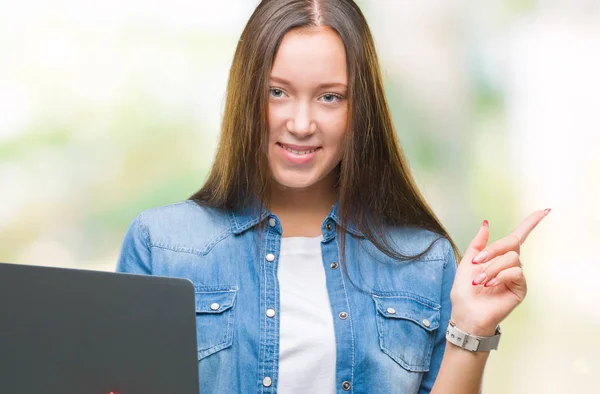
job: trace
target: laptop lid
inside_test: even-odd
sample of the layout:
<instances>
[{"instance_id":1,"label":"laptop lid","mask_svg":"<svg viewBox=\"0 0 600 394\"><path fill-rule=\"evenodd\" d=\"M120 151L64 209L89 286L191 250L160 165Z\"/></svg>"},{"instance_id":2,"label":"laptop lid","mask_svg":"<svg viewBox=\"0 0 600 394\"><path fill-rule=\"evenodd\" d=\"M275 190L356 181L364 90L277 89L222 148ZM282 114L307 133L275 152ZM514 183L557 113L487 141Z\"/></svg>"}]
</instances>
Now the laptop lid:
<instances>
[{"instance_id":1,"label":"laptop lid","mask_svg":"<svg viewBox=\"0 0 600 394\"><path fill-rule=\"evenodd\" d=\"M48 394L164 394L168 393L199 394L197 349L196 344L194 287L190 281L183 279L81 270L30 266L0 263L0 393L23 394L43 393Z\"/></svg>"}]
</instances>

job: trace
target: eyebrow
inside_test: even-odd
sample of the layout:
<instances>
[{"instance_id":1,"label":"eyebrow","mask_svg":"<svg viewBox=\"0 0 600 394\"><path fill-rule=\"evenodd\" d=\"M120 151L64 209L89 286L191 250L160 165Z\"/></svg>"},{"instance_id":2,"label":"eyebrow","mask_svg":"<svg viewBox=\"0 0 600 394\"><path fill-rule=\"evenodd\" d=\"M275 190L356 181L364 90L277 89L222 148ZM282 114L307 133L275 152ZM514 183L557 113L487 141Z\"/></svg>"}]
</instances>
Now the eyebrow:
<instances>
[{"instance_id":1,"label":"eyebrow","mask_svg":"<svg viewBox=\"0 0 600 394\"><path fill-rule=\"evenodd\" d=\"M345 88L348 86L344 83L338 82L324 82L326 83L322 83L317 86L319 88L323 88L338 87ZM276 76L272 76L269 78L273 81L290 86L292 85L290 82L285 79Z\"/></svg>"}]
</instances>

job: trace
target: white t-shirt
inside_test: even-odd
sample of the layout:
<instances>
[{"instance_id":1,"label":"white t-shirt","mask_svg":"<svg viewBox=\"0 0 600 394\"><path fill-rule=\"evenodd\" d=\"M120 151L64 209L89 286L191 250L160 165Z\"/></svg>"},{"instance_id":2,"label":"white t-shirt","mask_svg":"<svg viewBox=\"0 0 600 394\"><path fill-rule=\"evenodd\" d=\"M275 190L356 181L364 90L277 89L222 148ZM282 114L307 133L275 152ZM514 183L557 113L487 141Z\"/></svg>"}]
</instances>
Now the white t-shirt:
<instances>
[{"instance_id":1,"label":"white t-shirt","mask_svg":"<svg viewBox=\"0 0 600 394\"><path fill-rule=\"evenodd\" d=\"M280 290L280 352L278 394L335 393L336 355L336 347L332 313L326 285L326 280L321 251L322 236L313 238L299 237L282 238L278 271Z\"/></svg>"}]
</instances>

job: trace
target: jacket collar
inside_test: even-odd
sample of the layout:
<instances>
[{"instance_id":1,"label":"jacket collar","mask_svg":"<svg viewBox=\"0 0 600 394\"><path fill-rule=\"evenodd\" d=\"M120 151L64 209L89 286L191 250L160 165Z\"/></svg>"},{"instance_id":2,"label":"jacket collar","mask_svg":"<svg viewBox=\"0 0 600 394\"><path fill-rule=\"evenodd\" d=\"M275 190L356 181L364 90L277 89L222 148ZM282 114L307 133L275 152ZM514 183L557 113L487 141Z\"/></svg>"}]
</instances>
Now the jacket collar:
<instances>
[{"instance_id":1,"label":"jacket collar","mask_svg":"<svg viewBox=\"0 0 600 394\"><path fill-rule=\"evenodd\" d=\"M240 234L249 229L257 225L269 217L275 217L275 215L265 208L260 206L259 202L254 202L246 207L228 212L232 233L236 235ZM339 202L336 202L328 215L323 222L323 227L329 219L335 220L336 225L341 227L341 220L339 216ZM359 237L364 237L364 234L356 228L352 222L347 222L347 231L352 234Z\"/></svg>"}]
</instances>

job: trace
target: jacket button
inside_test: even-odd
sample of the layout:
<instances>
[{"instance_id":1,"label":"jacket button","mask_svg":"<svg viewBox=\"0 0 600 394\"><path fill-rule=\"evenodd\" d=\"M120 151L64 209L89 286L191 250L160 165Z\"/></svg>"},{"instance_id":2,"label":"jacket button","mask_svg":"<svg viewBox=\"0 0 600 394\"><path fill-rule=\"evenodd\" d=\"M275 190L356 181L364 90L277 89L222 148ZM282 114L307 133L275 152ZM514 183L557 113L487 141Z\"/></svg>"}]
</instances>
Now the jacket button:
<instances>
[{"instance_id":1,"label":"jacket button","mask_svg":"<svg viewBox=\"0 0 600 394\"><path fill-rule=\"evenodd\" d=\"M273 309L267 309L266 314L267 317L271 318L275 316L275 310Z\"/></svg>"},{"instance_id":2,"label":"jacket button","mask_svg":"<svg viewBox=\"0 0 600 394\"><path fill-rule=\"evenodd\" d=\"M331 231L333 228L332 224L329 222L326 224L326 229L329 231Z\"/></svg>"},{"instance_id":3,"label":"jacket button","mask_svg":"<svg viewBox=\"0 0 600 394\"><path fill-rule=\"evenodd\" d=\"M270 262L274 261L275 257L273 254L270 253L266 255L266 260Z\"/></svg>"},{"instance_id":4,"label":"jacket button","mask_svg":"<svg viewBox=\"0 0 600 394\"><path fill-rule=\"evenodd\" d=\"M274 218L270 218L268 222L271 227L275 227L276 225L276 220Z\"/></svg>"},{"instance_id":5,"label":"jacket button","mask_svg":"<svg viewBox=\"0 0 600 394\"><path fill-rule=\"evenodd\" d=\"M390 307L388 308L386 309L388 310L386 310L388 314L395 314L396 312L396 310L394 308Z\"/></svg>"},{"instance_id":6,"label":"jacket button","mask_svg":"<svg viewBox=\"0 0 600 394\"><path fill-rule=\"evenodd\" d=\"M334 270L338 268L338 264L337 262L333 262L333 264L332 262L330 266L332 270L333 268Z\"/></svg>"},{"instance_id":7,"label":"jacket button","mask_svg":"<svg viewBox=\"0 0 600 394\"><path fill-rule=\"evenodd\" d=\"M210 305L210 309L214 311L218 310L220 306L218 303L213 303Z\"/></svg>"},{"instance_id":8,"label":"jacket button","mask_svg":"<svg viewBox=\"0 0 600 394\"><path fill-rule=\"evenodd\" d=\"M430 321L428 319L424 319L422 322L425 327L430 327Z\"/></svg>"},{"instance_id":9,"label":"jacket button","mask_svg":"<svg viewBox=\"0 0 600 394\"><path fill-rule=\"evenodd\" d=\"M348 318L348 313L344 312L341 312L339 315L340 319L344 320Z\"/></svg>"},{"instance_id":10,"label":"jacket button","mask_svg":"<svg viewBox=\"0 0 600 394\"><path fill-rule=\"evenodd\" d=\"M272 379L268 376L264 378L262 384L263 382L263 386L268 387L270 387L272 383Z\"/></svg>"},{"instance_id":11,"label":"jacket button","mask_svg":"<svg viewBox=\"0 0 600 394\"><path fill-rule=\"evenodd\" d=\"M344 381L342 384L342 386L343 390L348 391L350 390L351 386L351 385L348 381Z\"/></svg>"}]
</instances>

